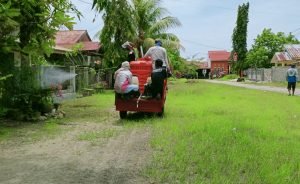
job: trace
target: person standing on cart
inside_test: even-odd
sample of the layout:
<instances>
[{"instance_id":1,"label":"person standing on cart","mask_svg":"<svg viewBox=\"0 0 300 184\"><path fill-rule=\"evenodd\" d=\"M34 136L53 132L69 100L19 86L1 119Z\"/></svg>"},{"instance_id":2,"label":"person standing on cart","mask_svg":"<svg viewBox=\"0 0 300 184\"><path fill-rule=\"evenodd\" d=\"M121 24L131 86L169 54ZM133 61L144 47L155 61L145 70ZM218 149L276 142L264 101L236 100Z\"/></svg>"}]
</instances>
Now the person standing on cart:
<instances>
[{"instance_id":1,"label":"person standing on cart","mask_svg":"<svg viewBox=\"0 0 300 184\"><path fill-rule=\"evenodd\" d=\"M163 63L162 67L166 68L167 72L170 72L170 68L167 54L166 49L162 47L162 41L158 39L156 39L155 42L155 46L150 47L148 51L146 53L144 57L151 57L153 62L153 69L156 69L155 62L158 59L160 59Z\"/></svg>"},{"instance_id":2,"label":"person standing on cart","mask_svg":"<svg viewBox=\"0 0 300 184\"><path fill-rule=\"evenodd\" d=\"M134 49L133 43L126 41L122 46L123 48L128 50L128 62L135 61L136 59Z\"/></svg>"}]
</instances>

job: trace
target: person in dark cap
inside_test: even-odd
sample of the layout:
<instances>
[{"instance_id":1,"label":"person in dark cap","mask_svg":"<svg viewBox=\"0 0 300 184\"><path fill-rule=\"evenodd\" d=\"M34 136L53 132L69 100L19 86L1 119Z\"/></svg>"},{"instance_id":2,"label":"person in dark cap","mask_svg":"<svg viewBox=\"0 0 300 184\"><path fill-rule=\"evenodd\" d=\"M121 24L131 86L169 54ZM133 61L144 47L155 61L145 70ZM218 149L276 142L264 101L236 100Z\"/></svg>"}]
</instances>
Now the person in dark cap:
<instances>
[{"instance_id":1,"label":"person in dark cap","mask_svg":"<svg viewBox=\"0 0 300 184\"><path fill-rule=\"evenodd\" d=\"M298 72L295 66L295 64L291 65L291 68L288 69L286 73L286 79L288 83L287 90L288 88L288 92L289 94L287 95L291 96L291 89L292 91L292 95L294 96L295 89L296 87L296 83L298 80Z\"/></svg>"},{"instance_id":2,"label":"person in dark cap","mask_svg":"<svg viewBox=\"0 0 300 184\"><path fill-rule=\"evenodd\" d=\"M162 41L158 39L156 39L155 42L155 46L150 47L148 51L146 53L144 57L149 57L149 55L152 59L153 65L153 69L155 69L155 61L159 59L163 62L163 64L162 66L166 68L169 73L170 71L169 63L168 59L166 49L162 47Z\"/></svg>"}]
</instances>

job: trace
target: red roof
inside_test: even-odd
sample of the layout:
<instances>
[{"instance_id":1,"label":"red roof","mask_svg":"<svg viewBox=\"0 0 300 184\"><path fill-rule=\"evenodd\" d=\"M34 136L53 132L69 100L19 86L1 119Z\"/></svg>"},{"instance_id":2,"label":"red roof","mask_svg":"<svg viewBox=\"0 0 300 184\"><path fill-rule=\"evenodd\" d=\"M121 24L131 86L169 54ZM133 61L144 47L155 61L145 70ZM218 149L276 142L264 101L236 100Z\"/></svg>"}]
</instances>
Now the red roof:
<instances>
[{"instance_id":1,"label":"red roof","mask_svg":"<svg viewBox=\"0 0 300 184\"><path fill-rule=\"evenodd\" d=\"M94 51L99 50L100 46L100 43L98 42L92 42L92 41L86 30L73 30L71 31L67 30L65 31L59 31L56 33L55 40L56 46L59 46L65 48L70 49L77 44L81 44L84 46L79 50L88 51Z\"/></svg>"},{"instance_id":2,"label":"red roof","mask_svg":"<svg viewBox=\"0 0 300 184\"><path fill-rule=\"evenodd\" d=\"M228 52L225 50L222 50L218 51L208 51L208 56L211 62L212 61L229 61L230 59L230 52Z\"/></svg>"}]
</instances>

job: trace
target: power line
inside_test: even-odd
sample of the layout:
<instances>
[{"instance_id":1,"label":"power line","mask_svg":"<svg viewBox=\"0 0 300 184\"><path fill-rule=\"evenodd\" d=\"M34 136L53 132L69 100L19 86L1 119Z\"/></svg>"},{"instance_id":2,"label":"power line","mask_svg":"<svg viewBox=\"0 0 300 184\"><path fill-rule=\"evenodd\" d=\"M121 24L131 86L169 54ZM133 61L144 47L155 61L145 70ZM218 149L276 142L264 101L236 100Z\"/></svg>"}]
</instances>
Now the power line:
<instances>
[{"instance_id":1,"label":"power line","mask_svg":"<svg viewBox=\"0 0 300 184\"><path fill-rule=\"evenodd\" d=\"M223 49L215 46L204 44L197 42L184 39L181 40L197 45L200 45L205 47L217 49Z\"/></svg>"}]
</instances>

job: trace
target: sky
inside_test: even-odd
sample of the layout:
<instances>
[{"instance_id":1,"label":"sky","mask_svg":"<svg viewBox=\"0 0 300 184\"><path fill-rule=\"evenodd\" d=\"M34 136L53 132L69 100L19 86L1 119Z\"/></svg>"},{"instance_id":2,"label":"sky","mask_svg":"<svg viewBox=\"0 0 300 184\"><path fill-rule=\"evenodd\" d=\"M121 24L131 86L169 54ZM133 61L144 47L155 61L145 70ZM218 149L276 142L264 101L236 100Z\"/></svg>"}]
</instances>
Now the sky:
<instances>
[{"instance_id":1,"label":"sky","mask_svg":"<svg viewBox=\"0 0 300 184\"><path fill-rule=\"evenodd\" d=\"M274 33L283 32L287 34L291 32L300 40L300 20L299 22L300 13L299 9L300 5L300 0L248 0L250 1L241 0L162 0L161 6L168 10L168 14L165 16L172 16L178 18L182 25L181 27L174 28L167 31L177 35L185 49L181 51L181 56L187 58L193 59L200 58L207 58L208 51L215 50L224 50L231 51L232 47L232 43L231 38L233 30L236 25L237 13L238 6L243 3L250 2L248 30L248 39L247 41L248 49L250 49L257 35L261 34L264 28L271 28ZM103 26L102 17L98 13L91 9L92 0L71 0L82 13L84 17L80 21L76 18L76 24L73 29L87 30L93 40L99 40L95 35Z\"/></svg>"}]
</instances>

